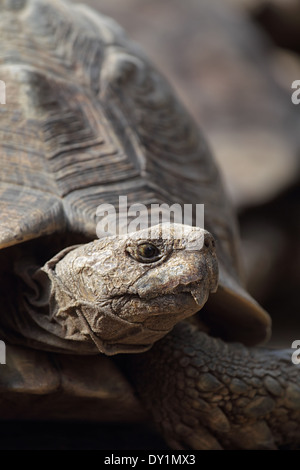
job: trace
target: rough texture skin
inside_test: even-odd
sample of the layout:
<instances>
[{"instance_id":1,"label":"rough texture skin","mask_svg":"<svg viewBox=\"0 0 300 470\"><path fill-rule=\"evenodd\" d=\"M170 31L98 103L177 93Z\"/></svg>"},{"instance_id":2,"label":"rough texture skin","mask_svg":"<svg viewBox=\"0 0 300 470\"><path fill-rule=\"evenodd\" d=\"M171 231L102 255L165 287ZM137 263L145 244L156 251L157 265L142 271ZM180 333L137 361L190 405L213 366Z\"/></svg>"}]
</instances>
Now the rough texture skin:
<instances>
[{"instance_id":1,"label":"rough texture skin","mask_svg":"<svg viewBox=\"0 0 300 470\"><path fill-rule=\"evenodd\" d=\"M206 302L210 293L216 291L218 283L218 267L213 236L203 229L176 224L162 224L150 228L119 236L111 236L75 247L70 247L57 254L40 269L33 266L28 261L21 258L15 269L21 278L17 292L19 300L18 308L12 310L10 315L1 315L2 336L9 342L57 352L66 352L74 354L94 354L100 352L109 355L128 352L141 352L148 349L171 330L175 324L199 311ZM141 250L144 246L157 250L153 257L143 258Z\"/></svg>"},{"instance_id":2,"label":"rough texture skin","mask_svg":"<svg viewBox=\"0 0 300 470\"><path fill-rule=\"evenodd\" d=\"M248 349L237 343L225 343L221 340L213 338L187 323L181 323L165 338L152 347L150 352L128 359L131 366L131 376L143 402L151 413L170 446L176 449L276 449L282 446L296 447L300 445L300 381L299 366L295 366L291 361L292 351L285 350Z\"/></svg>"}]
</instances>

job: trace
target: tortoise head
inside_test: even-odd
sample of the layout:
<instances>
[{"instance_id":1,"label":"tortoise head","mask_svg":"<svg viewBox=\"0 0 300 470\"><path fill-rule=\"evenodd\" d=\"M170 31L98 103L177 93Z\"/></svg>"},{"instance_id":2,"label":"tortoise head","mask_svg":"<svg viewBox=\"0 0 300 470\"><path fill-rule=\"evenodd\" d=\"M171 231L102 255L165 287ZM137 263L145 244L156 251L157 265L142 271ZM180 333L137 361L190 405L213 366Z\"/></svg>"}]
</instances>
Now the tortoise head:
<instances>
[{"instance_id":1,"label":"tortoise head","mask_svg":"<svg viewBox=\"0 0 300 470\"><path fill-rule=\"evenodd\" d=\"M209 293L216 291L218 280L218 267L212 235L203 229L175 224L162 224L157 226L120 236L111 236L83 245L64 250L49 261L42 269L51 281L50 307L51 311L51 321L61 324L61 330L67 339L81 336L83 341L93 341L101 352L112 354L123 352L139 352L149 349L153 343L168 333L175 324L199 311L208 299Z\"/></svg>"}]
</instances>

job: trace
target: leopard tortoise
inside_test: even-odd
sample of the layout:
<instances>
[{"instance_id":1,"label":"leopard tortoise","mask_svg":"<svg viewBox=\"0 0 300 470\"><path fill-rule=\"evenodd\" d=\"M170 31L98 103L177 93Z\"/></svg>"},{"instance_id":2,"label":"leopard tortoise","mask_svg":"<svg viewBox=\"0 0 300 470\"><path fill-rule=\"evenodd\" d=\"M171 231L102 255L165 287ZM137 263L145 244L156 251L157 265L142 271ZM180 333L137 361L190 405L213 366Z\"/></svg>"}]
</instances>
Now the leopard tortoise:
<instances>
[{"instance_id":1,"label":"leopard tortoise","mask_svg":"<svg viewBox=\"0 0 300 470\"><path fill-rule=\"evenodd\" d=\"M62 0L0 0L1 51L1 79L6 85L6 104L0 105L1 135L1 230L1 299L0 338L6 344L7 362L0 366L0 406L2 419L82 419L103 422L137 419L147 409L171 448L179 449L274 449L282 445L298 446L300 439L300 385L298 369L291 361L291 352L251 348L269 338L270 322L268 314L255 302L242 286L237 226L216 167L203 137L166 82L115 22L82 5L74 5ZM98 207L118 206L119 196L126 196L128 206L143 204L149 209L152 204L205 204L205 227L169 224L167 237L161 224L135 231L127 230L96 236Z\"/></svg>"}]
</instances>

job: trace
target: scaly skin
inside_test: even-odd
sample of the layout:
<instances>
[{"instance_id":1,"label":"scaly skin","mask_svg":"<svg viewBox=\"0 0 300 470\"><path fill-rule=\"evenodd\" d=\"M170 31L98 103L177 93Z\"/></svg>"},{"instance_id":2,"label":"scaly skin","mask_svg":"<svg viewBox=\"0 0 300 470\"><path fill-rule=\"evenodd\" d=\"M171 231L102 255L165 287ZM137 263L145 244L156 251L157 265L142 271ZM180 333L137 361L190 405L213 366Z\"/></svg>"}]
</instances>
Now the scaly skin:
<instances>
[{"instance_id":1,"label":"scaly skin","mask_svg":"<svg viewBox=\"0 0 300 470\"><path fill-rule=\"evenodd\" d=\"M300 445L300 381L299 366L294 365L291 360L291 351L285 350L279 351L245 347L236 343L229 344L209 336L187 323L180 323L167 337L155 344L148 353L129 358L132 379L144 404L151 413L170 446L175 449L276 449L280 446L290 446L294 448Z\"/></svg>"}]
</instances>

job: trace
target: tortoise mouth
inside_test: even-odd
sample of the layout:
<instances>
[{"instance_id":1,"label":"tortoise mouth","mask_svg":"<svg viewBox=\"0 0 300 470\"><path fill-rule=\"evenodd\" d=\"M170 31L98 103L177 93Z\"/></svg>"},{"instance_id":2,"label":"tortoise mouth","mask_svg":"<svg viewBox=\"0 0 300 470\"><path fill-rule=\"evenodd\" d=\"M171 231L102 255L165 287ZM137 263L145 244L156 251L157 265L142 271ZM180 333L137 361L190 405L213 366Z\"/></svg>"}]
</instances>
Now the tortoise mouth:
<instances>
[{"instance_id":1,"label":"tortoise mouth","mask_svg":"<svg viewBox=\"0 0 300 470\"><path fill-rule=\"evenodd\" d=\"M197 285L197 303L191 291L191 287L185 286L178 286L172 293L159 296L143 298L136 294L124 296L120 296L119 299L115 299L112 308L113 313L109 315L100 315L95 323L90 321L88 313L87 316L83 307L76 313L83 319L90 339L95 345L99 351L109 355L124 353L137 353L146 351L157 341L161 339L169 333L176 324L192 316L199 311L199 300L201 295L201 302L206 301L207 293L205 287L201 286L202 293L199 292L199 285Z\"/></svg>"}]
</instances>

